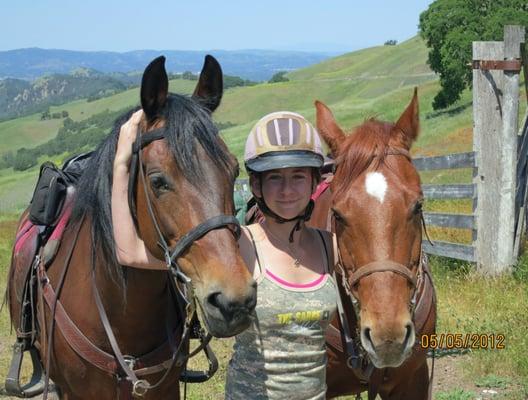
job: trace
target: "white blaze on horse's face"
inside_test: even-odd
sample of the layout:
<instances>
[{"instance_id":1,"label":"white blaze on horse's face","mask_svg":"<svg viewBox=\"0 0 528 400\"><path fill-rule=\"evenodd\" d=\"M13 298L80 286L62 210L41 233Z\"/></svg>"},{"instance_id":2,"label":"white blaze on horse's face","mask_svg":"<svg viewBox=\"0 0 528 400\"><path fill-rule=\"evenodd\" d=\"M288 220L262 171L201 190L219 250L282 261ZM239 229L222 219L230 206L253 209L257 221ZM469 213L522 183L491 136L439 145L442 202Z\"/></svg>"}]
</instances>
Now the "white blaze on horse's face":
<instances>
[{"instance_id":1,"label":"white blaze on horse's face","mask_svg":"<svg viewBox=\"0 0 528 400\"><path fill-rule=\"evenodd\" d=\"M365 185L367 193L372 196L376 198L381 203L383 203L385 195L387 188L387 182L383 174L379 172L371 172L366 175L365 181Z\"/></svg>"}]
</instances>

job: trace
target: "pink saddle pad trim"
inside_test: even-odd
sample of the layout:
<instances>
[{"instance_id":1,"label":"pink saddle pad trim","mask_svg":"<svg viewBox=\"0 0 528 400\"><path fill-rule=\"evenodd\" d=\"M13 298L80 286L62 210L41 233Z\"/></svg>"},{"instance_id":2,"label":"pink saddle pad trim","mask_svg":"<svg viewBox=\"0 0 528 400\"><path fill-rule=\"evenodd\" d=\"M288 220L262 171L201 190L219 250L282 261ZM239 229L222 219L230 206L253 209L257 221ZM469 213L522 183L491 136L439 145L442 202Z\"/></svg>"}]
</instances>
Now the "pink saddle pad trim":
<instances>
[{"instance_id":1,"label":"pink saddle pad trim","mask_svg":"<svg viewBox=\"0 0 528 400\"><path fill-rule=\"evenodd\" d=\"M60 240L68 223L73 208L71 203L69 203L65 205L65 210L62 214L58 223L52 233L49 239L50 240Z\"/></svg>"}]
</instances>

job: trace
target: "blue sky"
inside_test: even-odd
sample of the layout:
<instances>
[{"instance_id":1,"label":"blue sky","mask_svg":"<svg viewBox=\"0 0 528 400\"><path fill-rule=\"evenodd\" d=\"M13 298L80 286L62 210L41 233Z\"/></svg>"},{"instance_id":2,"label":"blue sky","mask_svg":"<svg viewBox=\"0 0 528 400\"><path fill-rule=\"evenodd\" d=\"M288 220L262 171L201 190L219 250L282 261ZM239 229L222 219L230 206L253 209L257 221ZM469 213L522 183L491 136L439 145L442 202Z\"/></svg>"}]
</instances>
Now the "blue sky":
<instances>
[{"instance_id":1,"label":"blue sky","mask_svg":"<svg viewBox=\"0 0 528 400\"><path fill-rule=\"evenodd\" d=\"M126 1L98 0L79 1L69 0L18 0L14 1L3 1L0 7L0 50L31 47L79 50L92 50L125 51L143 49L165 50L258 49L341 51L351 50L383 44L387 39L394 39L400 42L416 35L419 15L433 1L429 0L333 0L321 1L299 0L246 1L212 0L200 1L156 0L144 1L130 0Z\"/></svg>"}]
</instances>

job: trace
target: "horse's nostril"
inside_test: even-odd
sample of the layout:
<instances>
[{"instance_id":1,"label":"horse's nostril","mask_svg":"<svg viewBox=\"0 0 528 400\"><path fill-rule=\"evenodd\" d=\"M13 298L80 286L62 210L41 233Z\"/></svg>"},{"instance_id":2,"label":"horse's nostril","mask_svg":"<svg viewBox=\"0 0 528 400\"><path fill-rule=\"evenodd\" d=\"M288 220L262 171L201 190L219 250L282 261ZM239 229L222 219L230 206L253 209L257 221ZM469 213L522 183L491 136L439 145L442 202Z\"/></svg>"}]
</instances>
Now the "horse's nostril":
<instances>
[{"instance_id":1,"label":"horse's nostril","mask_svg":"<svg viewBox=\"0 0 528 400\"><path fill-rule=\"evenodd\" d=\"M214 292L210 294L209 294L207 298L208 303L214 307L216 308L220 308L219 297L222 294L219 292Z\"/></svg>"},{"instance_id":2,"label":"horse's nostril","mask_svg":"<svg viewBox=\"0 0 528 400\"><path fill-rule=\"evenodd\" d=\"M250 311L251 311L255 308L256 304L256 292L252 292L255 293L249 296L248 296L245 302L245 307Z\"/></svg>"},{"instance_id":3,"label":"horse's nostril","mask_svg":"<svg viewBox=\"0 0 528 400\"><path fill-rule=\"evenodd\" d=\"M413 331L413 327L412 323L407 323L405 327L406 327L406 333L403 344L404 348L408 344L411 337L412 331Z\"/></svg>"},{"instance_id":4,"label":"horse's nostril","mask_svg":"<svg viewBox=\"0 0 528 400\"><path fill-rule=\"evenodd\" d=\"M368 328L364 328L364 335L367 341L372 344L373 348L374 346L370 335L371 329L367 327Z\"/></svg>"}]
</instances>

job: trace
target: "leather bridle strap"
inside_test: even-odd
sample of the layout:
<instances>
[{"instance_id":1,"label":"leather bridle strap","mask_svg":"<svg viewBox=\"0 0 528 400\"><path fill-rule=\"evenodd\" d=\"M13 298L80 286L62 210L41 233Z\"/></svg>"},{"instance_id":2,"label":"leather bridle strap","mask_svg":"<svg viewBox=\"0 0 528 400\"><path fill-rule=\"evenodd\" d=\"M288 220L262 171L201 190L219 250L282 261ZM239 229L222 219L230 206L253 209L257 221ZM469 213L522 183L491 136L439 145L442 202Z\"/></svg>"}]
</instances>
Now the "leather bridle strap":
<instances>
[{"instance_id":1,"label":"leather bridle strap","mask_svg":"<svg viewBox=\"0 0 528 400\"><path fill-rule=\"evenodd\" d=\"M342 328L341 335L340 335L344 341L345 346L344 353L346 356L346 363L348 368L352 369L358 378L363 381L368 382L368 381L373 370L373 368L368 368L367 372L362 369L362 358L359 353L357 346L351 336L351 331L345 311L341 295L339 292L339 286L335 289L338 291L337 300L337 308L339 320ZM334 281L338 282L336 273L334 269L333 275ZM330 329L335 329L331 324Z\"/></svg>"},{"instance_id":2,"label":"leather bridle strap","mask_svg":"<svg viewBox=\"0 0 528 400\"><path fill-rule=\"evenodd\" d=\"M137 181L138 169L140 162L140 153L142 148L154 141L165 138L164 128L160 128L147 133L149 134L143 135L138 129L136 140L132 146L132 156L130 164L128 192L128 199L130 211L136 228L138 228L137 221L137 212L135 198L135 192Z\"/></svg>"},{"instance_id":3,"label":"leather bridle strap","mask_svg":"<svg viewBox=\"0 0 528 400\"><path fill-rule=\"evenodd\" d=\"M408 268L403 265L390 260L384 260L382 261L375 261L367 264L358 269L350 276L349 280L349 284L352 289L363 278L374 273L381 272L392 272L400 275L407 279L414 289L416 286L416 278L414 274Z\"/></svg>"},{"instance_id":4,"label":"leather bridle strap","mask_svg":"<svg viewBox=\"0 0 528 400\"><path fill-rule=\"evenodd\" d=\"M178 259L187 248L195 241L199 239L212 230L226 227L226 225L232 224L234 228L234 234L237 239L240 237L240 226L238 221L234 216L220 215L219 216L213 217L202 223L197 226L185 235L179 239L176 245L172 250L167 261L171 263L171 264Z\"/></svg>"}]
</instances>

